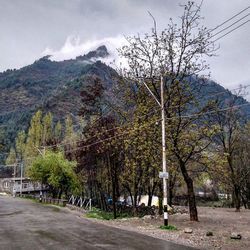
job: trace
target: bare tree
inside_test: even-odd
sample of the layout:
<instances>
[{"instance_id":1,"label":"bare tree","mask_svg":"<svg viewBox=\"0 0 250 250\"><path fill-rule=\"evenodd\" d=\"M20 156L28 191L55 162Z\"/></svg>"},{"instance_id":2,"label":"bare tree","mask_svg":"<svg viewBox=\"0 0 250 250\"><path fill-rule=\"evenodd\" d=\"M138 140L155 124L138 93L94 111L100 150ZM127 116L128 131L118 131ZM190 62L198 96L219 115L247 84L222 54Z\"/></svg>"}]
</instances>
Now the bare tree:
<instances>
[{"instance_id":1,"label":"bare tree","mask_svg":"<svg viewBox=\"0 0 250 250\"><path fill-rule=\"evenodd\" d=\"M185 131L187 132L197 119L197 117L191 120L182 118L190 107L196 104L193 86L200 88L201 84L192 84L202 72L207 71L209 67L204 58L213 56L216 49L214 45L210 40L211 35L207 28L201 25L202 18L200 15L201 5L197 5L193 2L189 2L183 6L184 11L177 25L172 19L165 30L158 32L156 22L153 16L154 26L150 33L146 34L142 37L139 35L127 38L128 45L122 47L119 51L121 56L126 57L129 66L121 71L122 75L128 80L140 85L144 81L149 87L156 98L160 101L160 95L159 78L164 76L165 107L169 145L178 162L185 181L187 185L190 210L190 219L194 221L198 220L193 184L187 168L191 159L194 159L195 154L200 154L210 143L201 144L197 142L200 136L194 136L189 146L190 152L179 151L187 140L182 140ZM202 108L196 107L196 111L202 112Z\"/></svg>"}]
</instances>

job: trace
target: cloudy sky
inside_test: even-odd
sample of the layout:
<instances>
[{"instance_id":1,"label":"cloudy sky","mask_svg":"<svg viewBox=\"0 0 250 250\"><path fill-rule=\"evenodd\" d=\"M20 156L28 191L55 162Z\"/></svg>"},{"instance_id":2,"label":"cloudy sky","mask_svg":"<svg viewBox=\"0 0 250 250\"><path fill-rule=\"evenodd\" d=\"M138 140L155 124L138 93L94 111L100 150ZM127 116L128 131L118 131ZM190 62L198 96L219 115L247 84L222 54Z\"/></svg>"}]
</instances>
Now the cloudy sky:
<instances>
[{"instance_id":1,"label":"cloudy sky","mask_svg":"<svg viewBox=\"0 0 250 250\"><path fill-rule=\"evenodd\" d=\"M46 54L53 54L55 60L60 60L73 58L90 50L102 44L106 44L109 49L113 51L123 43L123 36L146 32L151 28L152 22L146 11L150 11L156 17L159 29L163 29L167 24L170 17L177 18L181 15L182 11L178 3L183 3L183 0L178 1L174 0L0 0L0 72L10 68L18 68L30 64L35 60ZM241 83L246 84L250 84L250 21L247 24L219 41L220 45L218 56L209 61L211 65L212 78L229 89L233 88ZM205 18L204 23L208 28L212 28L250 5L249 0L204 0L202 10L202 14ZM250 13L249 9L240 16ZM245 20L250 20L248 16Z\"/></svg>"}]
</instances>

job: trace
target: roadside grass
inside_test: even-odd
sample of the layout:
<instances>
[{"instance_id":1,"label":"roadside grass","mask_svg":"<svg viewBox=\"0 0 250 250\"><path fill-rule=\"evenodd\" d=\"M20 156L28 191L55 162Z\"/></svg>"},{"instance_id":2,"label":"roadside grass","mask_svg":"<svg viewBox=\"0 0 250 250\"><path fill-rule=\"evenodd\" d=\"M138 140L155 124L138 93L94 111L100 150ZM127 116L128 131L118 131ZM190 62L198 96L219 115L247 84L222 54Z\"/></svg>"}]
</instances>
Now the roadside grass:
<instances>
[{"instance_id":1,"label":"roadside grass","mask_svg":"<svg viewBox=\"0 0 250 250\"><path fill-rule=\"evenodd\" d=\"M17 196L14 198L19 198L29 200L36 201L38 200L34 197L30 196Z\"/></svg>"},{"instance_id":2,"label":"roadside grass","mask_svg":"<svg viewBox=\"0 0 250 250\"><path fill-rule=\"evenodd\" d=\"M169 225L165 226L160 226L159 228L163 230L174 231L178 230L176 226L172 225Z\"/></svg>"},{"instance_id":3,"label":"roadside grass","mask_svg":"<svg viewBox=\"0 0 250 250\"><path fill-rule=\"evenodd\" d=\"M31 201L35 203L41 203L42 204L39 200L39 199L34 197L28 196L17 196L14 198L18 198Z\"/></svg>"},{"instance_id":4,"label":"roadside grass","mask_svg":"<svg viewBox=\"0 0 250 250\"><path fill-rule=\"evenodd\" d=\"M87 212L85 215L87 218L93 218L101 220L113 220L114 218L113 212L107 212L96 208L92 208L92 211ZM126 213L119 214L118 212L117 217L117 219L128 218L133 217L128 214Z\"/></svg>"},{"instance_id":5,"label":"roadside grass","mask_svg":"<svg viewBox=\"0 0 250 250\"><path fill-rule=\"evenodd\" d=\"M59 211L59 207L64 207L63 205L59 204L55 204L47 202L40 202L39 198L31 197L33 196L17 196L17 198L19 198L29 200L35 203L37 203L45 206L49 206L53 207L53 211L57 212Z\"/></svg>"}]
</instances>

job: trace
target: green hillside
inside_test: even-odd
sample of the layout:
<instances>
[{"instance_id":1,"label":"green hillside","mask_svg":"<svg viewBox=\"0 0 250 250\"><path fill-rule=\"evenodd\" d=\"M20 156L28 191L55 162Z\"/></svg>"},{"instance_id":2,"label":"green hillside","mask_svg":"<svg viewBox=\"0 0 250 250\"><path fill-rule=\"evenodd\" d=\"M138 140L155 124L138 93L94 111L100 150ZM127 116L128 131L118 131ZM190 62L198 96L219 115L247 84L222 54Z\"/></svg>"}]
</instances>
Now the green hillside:
<instances>
[{"instance_id":1,"label":"green hillside","mask_svg":"<svg viewBox=\"0 0 250 250\"><path fill-rule=\"evenodd\" d=\"M1 151L0 160L3 160L4 154L8 152L11 144L13 143L18 131L22 129L26 130L29 124L30 119L36 110L40 109L45 112L50 111L52 112L56 120L61 120L68 114L78 114L81 105L80 90L85 84L84 77L88 75L95 75L102 79L107 93L112 89L112 80L116 73L113 69L98 60L109 56L106 46L102 46L97 49L75 59L58 62L50 60L50 56L46 56L36 61L31 65L22 68L18 70L8 70L0 74L0 130L1 134L0 139ZM203 82L202 88L199 88L200 82L194 81L193 84L194 90L201 89L194 93L200 101L205 103L207 100L211 99L213 95L222 92L224 93L218 96L221 100L225 101L233 95L230 91L226 91L223 87L212 81ZM244 112L250 115L250 107L246 105ZM242 98L238 98L238 104L246 103L246 101Z\"/></svg>"}]
</instances>

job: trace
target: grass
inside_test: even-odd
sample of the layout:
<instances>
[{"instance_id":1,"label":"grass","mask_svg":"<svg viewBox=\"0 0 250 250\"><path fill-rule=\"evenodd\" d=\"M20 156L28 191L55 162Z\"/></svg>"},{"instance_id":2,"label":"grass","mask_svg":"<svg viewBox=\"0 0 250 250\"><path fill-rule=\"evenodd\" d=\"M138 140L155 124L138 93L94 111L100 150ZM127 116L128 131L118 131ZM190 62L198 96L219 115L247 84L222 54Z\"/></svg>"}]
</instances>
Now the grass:
<instances>
[{"instance_id":1,"label":"grass","mask_svg":"<svg viewBox=\"0 0 250 250\"><path fill-rule=\"evenodd\" d=\"M30 200L34 202L39 203L39 198L33 197L34 196L30 196L26 195L28 196L16 196L16 198L25 199L26 200Z\"/></svg>"},{"instance_id":2,"label":"grass","mask_svg":"<svg viewBox=\"0 0 250 250\"><path fill-rule=\"evenodd\" d=\"M86 215L87 218L93 218L103 220L113 220L114 218L113 212L108 212L95 208L93 208L92 211L87 212ZM118 219L132 217L129 214L125 213L121 214L117 214L117 217Z\"/></svg>"},{"instance_id":3,"label":"grass","mask_svg":"<svg viewBox=\"0 0 250 250\"><path fill-rule=\"evenodd\" d=\"M160 226L160 229L165 230L171 231L175 231L178 229L173 225L169 225L165 226Z\"/></svg>"},{"instance_id":4,"label":"grass","mask_svg":"<svg viewBox=\"0 0 250 250\"><path fill-rule=\"evenodd\" d=\"M29 195L25 196L16 196L16 198L19 198L29 200L35 201L37 199L35 197L31 196L27 196Z\"/></svg>"},{"instance_id":5,"label":"grass","mask_svg":"<svg viewBox=\"0 0 250 250\"><path fill-rule=\"evenodd\" d=\"M42 205L54 206L58 208L59 207L64 207L64 206L60 204L56 204L47 202L40 202L39 198L36 198L32 196L16 196L19 198L34 201L32 202L38 203ZM56 211L55 209L54 211Z\"/></svg>"}]
</instances>

